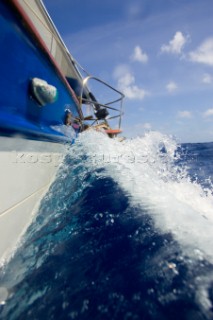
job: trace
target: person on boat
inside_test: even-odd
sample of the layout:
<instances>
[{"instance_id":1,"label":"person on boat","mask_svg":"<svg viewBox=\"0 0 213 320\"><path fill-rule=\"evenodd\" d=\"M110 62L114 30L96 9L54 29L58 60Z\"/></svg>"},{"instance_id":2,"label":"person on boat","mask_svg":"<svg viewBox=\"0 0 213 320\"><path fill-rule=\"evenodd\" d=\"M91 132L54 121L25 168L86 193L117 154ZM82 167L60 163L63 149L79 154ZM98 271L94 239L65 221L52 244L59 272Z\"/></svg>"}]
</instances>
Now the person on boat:
<instances>
[{"instance_id":1,"label":"person on boat","mask_svg":"<svg viewBox=\"0 0 213 320\"><path fill-rule=\"evenodd\" d=\"M107 109L103 107L101 107L98 103L98 102L92 92L89 92L89 95L92 101L93 103L94 101L94 110L95 116L97 119L98 120L104 120L108 117L109 113Z\"/></svg>"},{"instance_id":2,"label":"person on boat","mask_svg":"<svg viewBox=\"0 0 213 320\"><path fill-rule=\"evenodd\" d=\"M73 117L73 115L71 111L70 110L66 110L65 114L65 118L64 123L66 126L71 126L75 129L80 129L81 125L80 123L80 119L79 119L75 117Z\"/></svg>"}]
</instances>

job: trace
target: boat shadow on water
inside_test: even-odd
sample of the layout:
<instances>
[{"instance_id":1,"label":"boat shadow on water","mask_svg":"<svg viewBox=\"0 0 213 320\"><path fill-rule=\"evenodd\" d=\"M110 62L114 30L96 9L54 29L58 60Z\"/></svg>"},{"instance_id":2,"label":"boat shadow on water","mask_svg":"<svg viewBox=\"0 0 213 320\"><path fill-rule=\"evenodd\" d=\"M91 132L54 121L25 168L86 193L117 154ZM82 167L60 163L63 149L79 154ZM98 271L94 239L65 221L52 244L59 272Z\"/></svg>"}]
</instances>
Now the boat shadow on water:
<instances>
[{"instance_id":1,"label":"boat shadow on water","mask_svg":"<svg viewBox=\"0 0 213 320\"><path fill-rule=\"evenodd\" d=\"M110 178L105 173L104 169L85 170L82 165L83 159L72 159L68 157L63 168L41 204L37 218L28 230L22 245L17 251L14 257L2 271L1 278L1 291L5 288L7 299L1 303L0 315L1 319L181 319L212 319L213 285L212 265L207 261L200 259L194 260L184 255L179 245L173 238L170 233L163 234L156 229L149 213L150 208L133 206L128 195ZM74 168L71 172L70 165Z\"/></svg>"}]
</instances>

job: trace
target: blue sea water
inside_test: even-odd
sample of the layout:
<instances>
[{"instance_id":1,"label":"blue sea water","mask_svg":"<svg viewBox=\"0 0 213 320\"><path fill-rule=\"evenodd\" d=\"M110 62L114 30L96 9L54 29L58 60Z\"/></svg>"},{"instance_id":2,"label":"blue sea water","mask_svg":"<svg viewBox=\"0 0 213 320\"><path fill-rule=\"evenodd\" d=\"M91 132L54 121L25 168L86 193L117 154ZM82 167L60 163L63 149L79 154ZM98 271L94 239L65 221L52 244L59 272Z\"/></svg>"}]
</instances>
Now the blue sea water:
<instances>
[{"instance_id":1,"label":"blue sea water","mask_svg":"<svg viewBox=\"0 0 213 320\"><path fill-rule=\"evenodd\" d=\"M42 201L37 215L11 261L2 268L0 279L0 319L10 320L17 319L62 319L139 320L188 319L192 320L213 319L213 165L213 143L178 144L173 138L157 132L147 133L144 137L123 141L111 140L100 133L90 132L80 135L75 145L68 149L67 154L49 191Z\"/></svg>"}]
</instances>

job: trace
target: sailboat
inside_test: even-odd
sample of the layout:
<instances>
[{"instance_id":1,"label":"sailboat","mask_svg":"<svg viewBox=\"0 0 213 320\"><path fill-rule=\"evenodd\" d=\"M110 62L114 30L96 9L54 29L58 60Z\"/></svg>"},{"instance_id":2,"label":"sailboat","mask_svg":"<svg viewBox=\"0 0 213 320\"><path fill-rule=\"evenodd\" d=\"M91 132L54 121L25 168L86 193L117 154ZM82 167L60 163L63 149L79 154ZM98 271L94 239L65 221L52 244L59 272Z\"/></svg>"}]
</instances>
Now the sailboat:
<instances>
[{"instance_id":1,"label":"sailboat","mask_svg":"<svg viewBox=\"0 0 213 320\"><path fill-rule=\"evenodd\" d=\"M66 152L66 146L74 143L78 135L83 131L94 129L102 132L112 138L121 132L122 107L124 95L119 91L100 79L90 74L76 61L67 48L55 26L42 1L38 0L0 0L0 37L1 49L0 53L1 69L0 84L1 88L0 101L0 193L1 197L0 206L0 264L9 259L26 231L37 211L40 201L49 188L55 176L60 162ZM113 99L108 102L100 102L90 88L95 86L91 82L96 83L113 93ZM90 115L84 113L89 107ZM113 124L118 120L115 128Z\"/></svg>"}]
</instances>

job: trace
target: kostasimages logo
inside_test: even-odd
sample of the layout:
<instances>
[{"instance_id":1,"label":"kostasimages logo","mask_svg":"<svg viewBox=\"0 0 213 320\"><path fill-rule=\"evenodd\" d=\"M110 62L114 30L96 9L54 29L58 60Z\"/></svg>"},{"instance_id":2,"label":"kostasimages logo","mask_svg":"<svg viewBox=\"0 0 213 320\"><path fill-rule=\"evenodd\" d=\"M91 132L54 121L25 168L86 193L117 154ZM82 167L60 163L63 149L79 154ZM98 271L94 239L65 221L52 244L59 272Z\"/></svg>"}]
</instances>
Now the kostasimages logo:
<instances>
[{"instance_id":1,"label":"kostasimages logo","mask_svg":"<svg viewBox=\"0 0 213 320\"><path fill-rule=\"evenodd\" d=\"M64 157L63 156L62 154L54 153L46 153L26 152L28 153L22 152L12 152L12 163L23 164L35 164L39 163L44 164L52 164L57 166L58 165L62 162Z\"/></svg>"},{"instance_id":2,"label":"kostasimages logo","mask_svg":"<svg viewBox=\"0 0 213 320\"><path fill-rule=\"evenodd\" d=\"M145 163L149 162L150 163L154 163L155 161L150 155L143 153L145 154L135 154L132 152L126 152L122 153L93 153L89 154L89 159L86 159L94 163L105 163L103 164L112 163L127 163L131 164L140 163Z\"/></svg>"}]
</instances>

